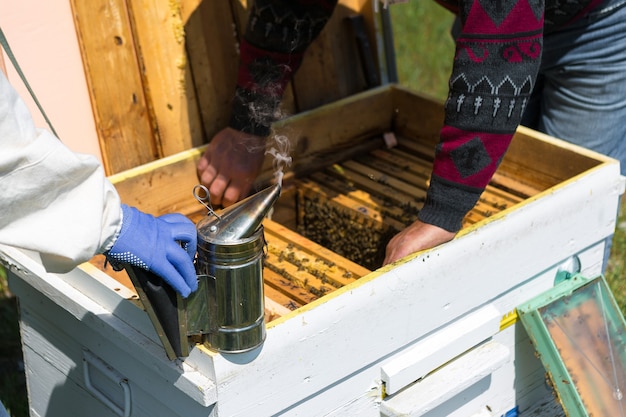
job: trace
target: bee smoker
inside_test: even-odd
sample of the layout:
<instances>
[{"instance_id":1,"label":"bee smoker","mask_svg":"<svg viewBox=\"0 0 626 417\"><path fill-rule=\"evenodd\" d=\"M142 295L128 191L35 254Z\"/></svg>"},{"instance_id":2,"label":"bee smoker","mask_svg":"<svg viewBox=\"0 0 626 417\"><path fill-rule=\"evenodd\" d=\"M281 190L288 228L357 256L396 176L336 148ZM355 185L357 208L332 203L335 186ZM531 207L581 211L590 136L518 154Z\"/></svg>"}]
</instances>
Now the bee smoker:
<instances>
[{"instance_id":1,"label":"bee smoker","mask_svg":"<svg viewBox=\"0 0 626 417\"><path fill-rule=\"evenodd\" d=\"M183 316L180 321L186 324L187 337L200 336L209 347L220 352L236 353L251 350L263 343L265 336L263 279L263 263L265 244L262 222L280 194L280 185L273 185L223 210L216 212L205 202L209 200L208 192L204 186L195 186L194 196L209 209L208 216L197 223L198 241L198 250L196 262L196 270L199 282L198 290L185 299L181 299L183 307L179 314ZM202 198L197 194L200 189L204 190L206 197Z\"/></svg>"},{"instance_id":2,"label":"bee smoker","mask_svg":"<svg viewBox=\"0 0 626 417\"><path fill-rule=\"evenodd\" d=\"M226 353L237 353L249 351L261 345L265 338L263 279L263 263L265 244L262 222L279 196L281 189L280 185L271 186L225 209L215 212L210 205L208 190L200 184L194 188L194 195L209 211L208 215L197 223L198 245L196 268L199 289L184 299L155 274L129 265L125 267L151 320L170 360L188 355L194 343L200 342L215 350ZM205 196L198 196L198 190L204 190Z\"/></svg>"}]
</instances>

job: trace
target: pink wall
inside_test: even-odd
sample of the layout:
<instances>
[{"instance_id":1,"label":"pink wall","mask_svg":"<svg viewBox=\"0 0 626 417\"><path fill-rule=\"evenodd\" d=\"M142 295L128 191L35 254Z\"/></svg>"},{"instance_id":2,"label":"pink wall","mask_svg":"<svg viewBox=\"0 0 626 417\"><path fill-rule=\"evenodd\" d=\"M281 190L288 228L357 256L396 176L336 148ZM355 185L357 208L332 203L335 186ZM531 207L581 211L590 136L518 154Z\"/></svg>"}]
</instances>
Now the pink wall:
<instances>
[{"instance_id":1,"label":"pink wall","mask_svg":"<svg viewBox=\"0 0 626 417\"><path fill-rule=\"evenodd\" d=\"M77 39L69 0L0 0L0 25L25 75L62 141L69 147L77 152L93 154L100 158L100 150ZM37 126L47 128L47 125L13 67L5 53L3 58L9 79L30 107Z\"/></svg>"}]
</instances>

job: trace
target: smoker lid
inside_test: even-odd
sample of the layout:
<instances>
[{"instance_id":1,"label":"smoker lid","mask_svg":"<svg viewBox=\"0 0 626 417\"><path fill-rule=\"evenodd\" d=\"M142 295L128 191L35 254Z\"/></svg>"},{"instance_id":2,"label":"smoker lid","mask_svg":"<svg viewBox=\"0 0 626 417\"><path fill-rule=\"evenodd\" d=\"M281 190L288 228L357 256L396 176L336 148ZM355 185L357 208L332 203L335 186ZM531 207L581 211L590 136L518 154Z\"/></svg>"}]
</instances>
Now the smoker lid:
<instances>
[{"instance_id":1,"label":"smoker lid","mask_svg":"<svg viewBox=\"0 0 626 417\"><path fill-rule=\"evenodd\" d=\"M234 204L222 210L214 212L210 211L207 217L200 221L197 225L198 236L199 240L210 240L216 243L225 243L235 241L249 237L254 234L273 205L280 195L281 189L280 184L275 184Z\"/></svg>"}]
</instances>

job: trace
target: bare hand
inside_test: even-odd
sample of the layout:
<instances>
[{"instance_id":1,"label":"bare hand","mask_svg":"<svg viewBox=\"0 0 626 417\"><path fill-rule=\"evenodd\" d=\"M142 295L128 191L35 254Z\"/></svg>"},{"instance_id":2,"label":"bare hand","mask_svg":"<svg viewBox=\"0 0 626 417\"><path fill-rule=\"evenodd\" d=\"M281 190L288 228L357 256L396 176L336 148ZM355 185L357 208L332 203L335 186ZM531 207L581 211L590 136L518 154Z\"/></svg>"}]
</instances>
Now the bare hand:
<instances>
[{"instance_id":1,"label":"bare hand","mask_svg":"<svg viewBox=\"0 0 626 417\"><path fill-rule=\"evenodd\" d=\"M417 220L412 224L391 239L386 248L386 256L383 265L386 265L402 258L412 253L422 250L429 249L454 239L455 234L439 227L429 224Z\"/></svg>"},{"instance_id":2,"label":"bare hand","mask_svg":"<svg viewBox=\"0 0 626 417\"><path fill-rule=\"evenodd\" d=\"M247 196L254 182L261 170L264 159L265 145L265 138L244 133L231 128L225 128L216 134L198 163L197 170L200 182L209 189L211 203L214 207L219 206L227 207Z\"/></svg>"}]
</instances>

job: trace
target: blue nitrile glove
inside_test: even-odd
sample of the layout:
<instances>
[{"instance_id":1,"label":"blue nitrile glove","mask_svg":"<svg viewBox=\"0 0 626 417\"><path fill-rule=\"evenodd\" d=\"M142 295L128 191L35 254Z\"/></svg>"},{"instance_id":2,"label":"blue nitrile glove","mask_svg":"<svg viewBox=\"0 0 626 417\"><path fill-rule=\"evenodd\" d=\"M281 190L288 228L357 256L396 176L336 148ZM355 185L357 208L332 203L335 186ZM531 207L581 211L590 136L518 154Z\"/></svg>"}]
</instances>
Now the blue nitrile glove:
<instances>
[{"instance_id":1,"label":"blue nitrile glove","mask_svg":"<svg viewBox=\"0 0 626 417\"><path fill-rule=\"evenodd\" d=\"M157 274L185 298L196 289L198 285L193 260L197 246L197 234L195 226L191 221L181 214L167 214L157 217L142 212L135 208L122 204L123 216L122 226L119 236L113 246L105 255L114 268L119 270L123 267L119 263L124 263L139 267Z\"/></svg>"}]
</instances>

